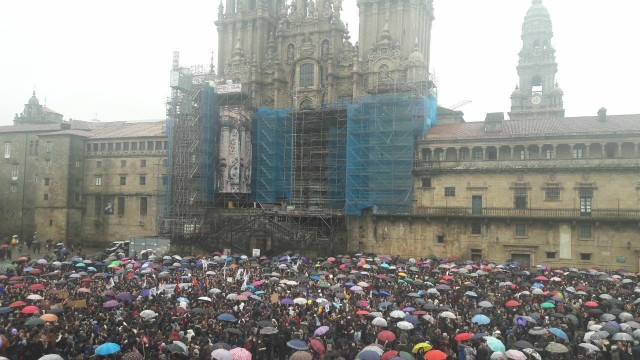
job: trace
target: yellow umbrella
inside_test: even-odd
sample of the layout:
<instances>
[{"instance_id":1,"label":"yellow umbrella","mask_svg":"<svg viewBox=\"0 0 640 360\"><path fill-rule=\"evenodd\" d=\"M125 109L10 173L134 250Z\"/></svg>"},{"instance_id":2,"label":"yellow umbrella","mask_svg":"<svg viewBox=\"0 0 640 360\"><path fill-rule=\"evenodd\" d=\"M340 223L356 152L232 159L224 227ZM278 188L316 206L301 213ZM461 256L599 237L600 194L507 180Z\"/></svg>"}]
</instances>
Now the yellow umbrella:
<instances>
[{"instance_id":1,"label":"yellow umbrella","mask_svg":"<svg viewBox=\"0 0 640 360\"><path fill-rule=\"evenodd\" d=\"M432 349L433 347L431 344L424 342L420 343L419 343L414 346L412 352L415 353L416 353L421 350L425 352L426 352Z\"/></svg>"},{"instance_id":2,"label":"yellow umbrella","mask_svg":"<svg viewBox=\"0 0 640 360\"><path fill-rule=\"evenodd\" d=\"M405 277L408 275L406 273L402 272L398 273L398 276L402 276Z\"/></svg>"}]
</instances>

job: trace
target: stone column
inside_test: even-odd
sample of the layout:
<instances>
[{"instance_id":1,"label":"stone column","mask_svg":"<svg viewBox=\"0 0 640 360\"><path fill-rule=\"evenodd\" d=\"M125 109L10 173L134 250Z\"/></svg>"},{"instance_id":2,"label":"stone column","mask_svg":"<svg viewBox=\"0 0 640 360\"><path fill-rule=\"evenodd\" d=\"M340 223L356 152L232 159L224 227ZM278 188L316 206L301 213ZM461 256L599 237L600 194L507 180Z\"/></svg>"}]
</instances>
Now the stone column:
<instances>
[{"instance_id":1,"label":"stone column","mask_svg":"<svg viewBox=\"0 0 640 360\"><path fill-rule=\"evenodd\" d=\"M218 187L221 191L226 192L226 180L228 177L228 167L230 162L229 155L229 139L230 141L229 126L226 124L224 124L221 129L220 141L219 160L220 167L219 171L218 182ZM229 122L228 115L224 116L225 122Z\"/></svg>"}]
</instances>

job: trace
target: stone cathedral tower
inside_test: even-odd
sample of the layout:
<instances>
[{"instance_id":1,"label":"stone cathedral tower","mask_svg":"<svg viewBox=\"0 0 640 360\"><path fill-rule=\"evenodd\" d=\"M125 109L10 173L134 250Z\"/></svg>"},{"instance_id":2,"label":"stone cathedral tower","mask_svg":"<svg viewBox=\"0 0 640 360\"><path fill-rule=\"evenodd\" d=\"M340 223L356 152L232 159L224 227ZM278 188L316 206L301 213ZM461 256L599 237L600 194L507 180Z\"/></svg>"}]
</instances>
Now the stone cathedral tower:
<instances>
[{"instance_id":1,"label":"stone cathedral tower","mask_svg":"<svg viewBox=\"0 0 640 360\"><path fill-rule=\"evenodd\" d=\"M520 59L517 68L519 83L511 96L511 110L508 114L512 120L534 118L564 118L563 93L554 78L558 67L555 57L555 50L551 44L553 35L551 19L547 10L542 4L542 0L533 0L532 5L526 14L522 28L522 36L523 46L519 55Z\"/></svg>"}]
</instances>

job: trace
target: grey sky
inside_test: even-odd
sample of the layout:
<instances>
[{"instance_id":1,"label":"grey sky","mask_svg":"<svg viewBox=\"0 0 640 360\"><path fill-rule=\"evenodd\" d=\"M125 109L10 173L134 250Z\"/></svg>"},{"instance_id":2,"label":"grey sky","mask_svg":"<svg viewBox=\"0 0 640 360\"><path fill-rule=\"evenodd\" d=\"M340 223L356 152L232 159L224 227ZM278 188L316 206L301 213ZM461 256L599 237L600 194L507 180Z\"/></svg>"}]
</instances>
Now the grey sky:
<instances>
[{"instance_id":1,"label":"grey sky","mask_svg":"<svg viewBox=\"0 0 640 360\"><path fill-rule=\"evenodd\" d=\"M34 86L42 103L47 97L47 106L70 118L88 120L96 116L103 121L160 119L164 117L172 50L180 50L182 65L210 63L211 51L216 50L215 20L218 2L201 0L165 1L138 0L134 1L114 0L103 2L81 0L2 1L0 8L0 67L3 75L0 87L0 125L11 124L14 113L21 111ZM558 81L564 91L567 116L594 115L599 107L606 106L611 114L639 113L636 86L640 81L640 52L637 39L640 29L636 18L640 10L640 0L545 0L544 4L550 10L555 34L553 42L559 64ZM463 100L473 101L462 108L468 121L483 120L485 112L508 111L510 94L516 82L517 54L521 46L520 38L521 24L531 0L434 0L436 18L433 29L431 70L438 77L440 104L449 106ZM349 25L353 42L357 39L357 9L355 0L345 0L343 18Z\"/></svg>"}]
</instances>

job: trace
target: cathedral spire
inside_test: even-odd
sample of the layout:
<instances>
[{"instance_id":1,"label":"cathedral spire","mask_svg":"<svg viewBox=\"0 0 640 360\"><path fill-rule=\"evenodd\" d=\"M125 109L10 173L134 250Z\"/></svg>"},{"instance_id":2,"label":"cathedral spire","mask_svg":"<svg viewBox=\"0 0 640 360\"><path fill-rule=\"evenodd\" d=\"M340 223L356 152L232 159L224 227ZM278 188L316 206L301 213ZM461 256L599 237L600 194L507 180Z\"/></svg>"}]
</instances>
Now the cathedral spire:
<instances>
[{"instance_id":1,"label":"cathedral spire","mask_svg":"<svg viewBox=\"0 0 640 360\"><path fill-rule=\"evenodd\" d=\"M563 91L557 86L555 77L558 67L555 56L555 50L551 43L553 35L552 24L549 13L540 0L532 0L532 4L528 10L523 22L521 39L523 44L519 55L520 59L517 69L519 80L519 84L511 95L511 110L510 115L511 119L542 118L559 118L564 117L563 98Z\"/></svg>"}]
</instances>

